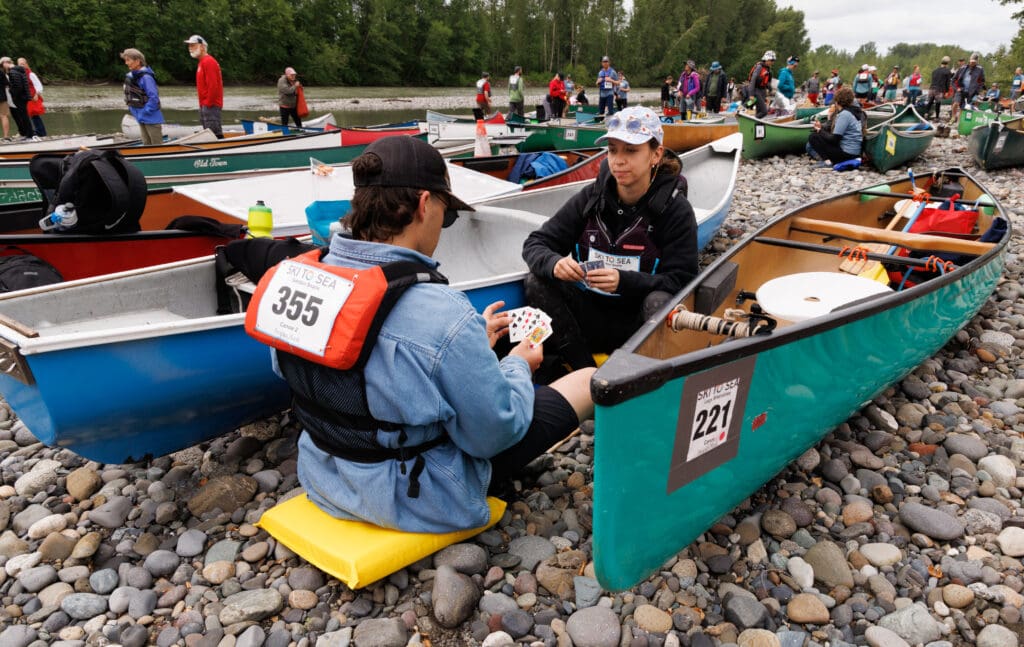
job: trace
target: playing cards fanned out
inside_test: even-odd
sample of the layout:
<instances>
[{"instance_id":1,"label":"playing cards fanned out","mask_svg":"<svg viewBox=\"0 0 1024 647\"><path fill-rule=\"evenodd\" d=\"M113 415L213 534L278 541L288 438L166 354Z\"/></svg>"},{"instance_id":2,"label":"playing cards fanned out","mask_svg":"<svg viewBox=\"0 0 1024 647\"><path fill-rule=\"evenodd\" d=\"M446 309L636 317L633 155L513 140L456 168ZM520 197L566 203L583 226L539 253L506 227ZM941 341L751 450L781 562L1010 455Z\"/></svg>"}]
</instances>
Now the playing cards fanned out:
<instances>
[{"instance_id":1,"label":"playing cards fanned out","mask_svg":"<svg viewBox=\"0 0 1024 647\"><path fill-rule=\"evenodd\" d=\"M533 346L542 343L552 334L551 317L538 308L528 306L508 311L510 318L509 331L509 338L512 343L518 343L527 338Z\"/></svg>"}]
</instances>

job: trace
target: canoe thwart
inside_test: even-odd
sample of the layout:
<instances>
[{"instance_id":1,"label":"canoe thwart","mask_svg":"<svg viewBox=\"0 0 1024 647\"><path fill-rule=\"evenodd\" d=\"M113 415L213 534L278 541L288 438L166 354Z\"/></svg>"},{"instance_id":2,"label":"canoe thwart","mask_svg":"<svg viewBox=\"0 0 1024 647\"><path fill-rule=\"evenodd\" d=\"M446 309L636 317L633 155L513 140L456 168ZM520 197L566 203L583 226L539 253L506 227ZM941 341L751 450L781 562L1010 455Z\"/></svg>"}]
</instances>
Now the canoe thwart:
<instances>
[{"instance_id":1,"label":"canoe thwart","mask_svg":"<svg viewBox=\"0 0 1024 647\"><path fill-rule=\"evenodd\" d=\"M935 235L901 232L857 225L802 217L796 217L791 220L791 230L830 235L851 240L871 242L884 242L920 251L946 252L981 255L993 249L995 243L986 243L970 240L964 240Z\"/></svg>"},{"instance_id":2,"label":"canoe thwart","mask_svg":"<svg viewBox=\"0 0 1024 647\"><path fill-rule=\"evenodd\" d=\"M848 257L855 258L861 257L867 260L872 260L896 265L925 268L929 264L930 258L921 258L907 257L890 254L873 252L869 249L860 247L841 247L775 238L762 236L754 237L753 242L769 245L792 248L801 250L836 255L842 258ZM948 271L954 268L944 268Z\"/></svg>"}]
</instances>

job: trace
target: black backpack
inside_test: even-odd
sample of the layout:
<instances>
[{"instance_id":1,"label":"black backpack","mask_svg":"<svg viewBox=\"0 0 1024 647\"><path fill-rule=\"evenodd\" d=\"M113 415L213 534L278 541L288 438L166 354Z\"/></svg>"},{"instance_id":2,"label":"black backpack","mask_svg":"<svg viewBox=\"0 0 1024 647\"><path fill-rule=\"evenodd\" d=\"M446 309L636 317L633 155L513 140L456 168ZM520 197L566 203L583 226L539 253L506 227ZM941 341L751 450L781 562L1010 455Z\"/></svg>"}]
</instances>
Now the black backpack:
<instances>
[{"instance_id":1,"label":"black backpack","mask_svg":"<svg viewBox=\"0 0 1024 647\"><path fill-rule=\"evenodd\" d=\"M63 277L52 265L33 255L26 253L0 256L0 292L7 292L56 283L63 281Z\"/></svg>"},{"instance_id":2,"label":"black backpack","mask_svg":"<svg viewBox=\"0 0 1024 647\"><path fill-rule=\"evenodd\" d=\"M115 150L82 150L66 157L55 154L40 154L33 157L29 165L30 175L44 197L43 215L50 215L59 204L72 203L75 207L78 220L76 225L64 232L79 234L99 234L132 233L140 230L139 221L144 210L147 197L147 185L143 173Z\"/></svg>"}]
</instances>

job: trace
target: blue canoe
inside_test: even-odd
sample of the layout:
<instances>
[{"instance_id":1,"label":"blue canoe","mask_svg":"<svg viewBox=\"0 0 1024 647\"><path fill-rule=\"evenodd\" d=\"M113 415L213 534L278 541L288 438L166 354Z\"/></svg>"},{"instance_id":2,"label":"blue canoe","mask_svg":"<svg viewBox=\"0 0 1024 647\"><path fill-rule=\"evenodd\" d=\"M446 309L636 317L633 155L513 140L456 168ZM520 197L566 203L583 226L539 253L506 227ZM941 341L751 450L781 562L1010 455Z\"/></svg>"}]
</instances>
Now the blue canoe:
<instances>
[{"instance_id":1,"label":"blue canoe","mask_svg":"<svg viewBox=\"0 0 1024 647\"><path fill-rule=\"evenodd\" d=\"M132 462L174 451L209 439L285 409L290 397L284 382L271 372L267 349L243 333L243 313L218 315L213 257L206 257L0 295L0 392L31 432L46 445L63 447L92 460L107 463ZM522 284L526 271L521 255L522 241L589 181L584 181L487 200L446 230L435 254L454 288L464 290L477 310L500 299L511 309L525 304ZM711 239L729 210L741 146L738 140L728 138L683 156L692 201L701 221L698 232L702 248Z\"/></svg>"}]
</instances>

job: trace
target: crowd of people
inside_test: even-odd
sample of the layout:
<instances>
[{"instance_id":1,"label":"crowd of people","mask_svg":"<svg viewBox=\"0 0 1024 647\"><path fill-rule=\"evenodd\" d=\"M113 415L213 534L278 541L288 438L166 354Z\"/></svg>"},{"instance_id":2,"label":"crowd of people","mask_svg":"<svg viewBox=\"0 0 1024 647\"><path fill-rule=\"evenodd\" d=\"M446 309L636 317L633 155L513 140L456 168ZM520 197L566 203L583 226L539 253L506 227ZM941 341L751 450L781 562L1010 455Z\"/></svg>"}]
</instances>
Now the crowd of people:
<instances>
[{"instance_id":1,"label":"crowd of people","mask_svg":"<svg viewBox=\"0 0 1024 647\"><path fill-rule=\"evenodd\" d=\"M43 100L43 86L37 74L30 69L27 58L19 57L16 62L9 56L0 57L0 126L4 140L11 140L11 121L13 120L20 139L27 140L46 136L46 128L41 116L46 112Z\"/></svg>"}]
</instances>

